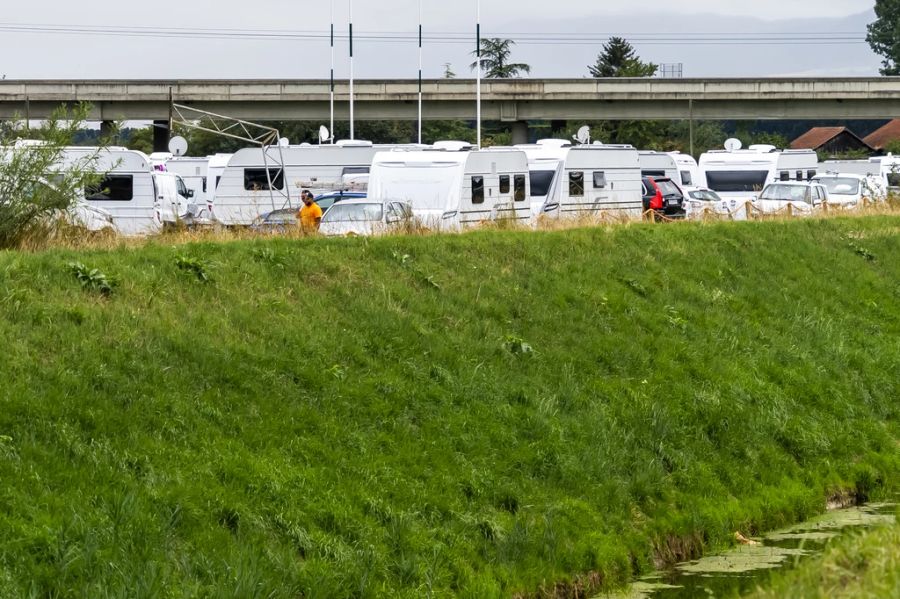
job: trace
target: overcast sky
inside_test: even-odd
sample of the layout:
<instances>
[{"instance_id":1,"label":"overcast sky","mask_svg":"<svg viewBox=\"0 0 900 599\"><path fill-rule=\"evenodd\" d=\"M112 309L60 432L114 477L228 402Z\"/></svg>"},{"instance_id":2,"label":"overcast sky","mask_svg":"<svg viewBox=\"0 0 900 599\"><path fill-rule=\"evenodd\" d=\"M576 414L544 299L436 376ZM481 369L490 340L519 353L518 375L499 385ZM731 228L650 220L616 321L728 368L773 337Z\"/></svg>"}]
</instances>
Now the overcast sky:
<instances>
[{"instance_id":1,"label":"overcast sky","mask_svg":"<svg viewBox=\"0 0 900 599\"><path fill-rule=\"evenodd\" d=\"M864 42L866 24L874 18L874 0L680 0L556 0L482 0L483 35L508 37L518 40L513 59L533 65L533 77L583 77L609 34L631 38L643 58L662 63L683 63L684 76L876 75L880 61ZM151 3L116 0L28 0L0 17L0 73L10 79L78 78L328 78L330 60L327 35L330 21L329 0L156 0ZM415 33L418 21L417 0L355 1L354 21L357 34L355 71L358 78L414 78L417 68ZM474 46L475 0L423 0L423 21L426 34L425 77L440 77L447 62L460 77L469 76L469 53ZM349 0L337 0L334 17L340 34L345 35ZM347 76L347 40L338 39L337 75ZM371 33L394 38L373 40ZM826 39L839 43L820 45Z\"/></svg>"}]
</instances>

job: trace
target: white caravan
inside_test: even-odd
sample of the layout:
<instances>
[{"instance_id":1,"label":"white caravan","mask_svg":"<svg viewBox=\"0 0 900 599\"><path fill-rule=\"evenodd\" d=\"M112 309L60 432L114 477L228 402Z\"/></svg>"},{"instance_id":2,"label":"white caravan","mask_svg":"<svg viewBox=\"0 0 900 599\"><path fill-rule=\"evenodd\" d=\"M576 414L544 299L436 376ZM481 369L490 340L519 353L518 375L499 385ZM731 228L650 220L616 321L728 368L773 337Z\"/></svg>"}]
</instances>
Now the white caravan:
<instances>
[{"instance_id":1,"label":"white caravan","mask_svg":"<svg viewBox=\"0 0 900 599\"><path fill-rule=\"evenodd\" d=\"M530 190L530 204L533 217L537 217L547 204L549 198L557 198L554 202L558 203L559 192L565 161L572 147L572 143L566 140L554 139L543 139L534 144L523 144L514 146L514 148L525 152L528 162Z\"/></svg>"},{"instance_id":2,"label":"white caravan","mask_svg":"<svg viewBox=\"0 0 900 599\"><path fill-rule=\"evenodd\" d=\"M708 187L714 191L725 200L734 200L738 204L755 199L766 185L777 182L802 182L811 180L818 172L818 157L814 150L778 150L772 145L753 145L747 149L715 150L704 153L700 158L699 166Z\"/></svg>"},{"instance_id":3,"label":"white caravan","mask_svg":"<svg viewBox=\"0 0 900 599\"><path fill-rule=\"evenodd\" d=\"M428 225L444 229L455 229L486 221L501 219L530 220L528 161L524 152L512 149L500 150L483 151L397 150L377 153L373 160L368 188L368 199L379 201L399 201L409 203L416 217Z\"/></svg>"},{"instance_id":4,"label":"white caravan","mask_svg":"<svg viewBox=\"0 0 900 599\"><path fill-rule=\"evenodd\" d=\"M665 177L670 179L680 185L679 170L675 159L670 154L653 151L639 151L640 161L641 175L645 177Z\"/></svg>"},{"instance_id":5,"label":"white caravan","mask_svg":"<svg viewBox=\"0 0 900 599\"><path fill-rule=\"evenodd\" d=\"M868 176L872 175L876 176L880 175L880 158L865 160L830 160L818 163L818 173L845 173L863 176Z\"/></svg>"},{"instance_id":6,"label":"white caravan","mask_svg":"<svg viewBox=\"0 0 900 599\"><path fill-rule=\"evenodd\" d=\"M592 144L569 148L560 166L560 171L541 211L545 217L560 218L576 218L584 215L611 214L639 218L642 212L641 170L639 152L630 145L618 145Z\"/></svg>"},{"instance_id":7,"label":"white caravan","mask_svg":"<svg viewBox=\"0 0 900 599\"><path fill-rule=\"evenodd\" d=\"M886 188L890 191L895 193L900 191L900 162L900 157L889 154L879 159L872 159L873 161L878 160L879 174Z\"/></svg>"},{"instance_id":8,"label":"white caravan","mask_svg":"<svg viewBox=\"0 0 900 599\"><path fill-rule=\"evenodd\" d=\"M357 141L317 146L309 145L270 147L265 157L262 148L246 148L238 151L231 157L218 182L212 204L211 217L216 221L226 225L249 225L268 212L283 208L299 206L301 189L309 189L315 194L349 189L353 180L369 172L375 153L395 146L375 146L368 142ZM280 161L283 157L283 172Z\"/></svg>"},{"instance_id":9,"label":"white caravan","mask_svg":"<svg viewBox=\"0 0 900 599\"><path fill-rule=\"evenodd\" d=\"M121 234L130 236L157 233L162 225L153 171L148 155L121 147L112 147L101 149L94 147L70 147L65 149L62 158L62 168L78 163L83 163L96 154L96 159L93 163L94 172L106 175L99 183L84 192L86 202L90 205L107 211L112 217L117 231Z\"/></svg>"},{"instance_id":10,"label":"white caravan","mask_svg":"<svg viewBox=\"0 0 900 599\"><path fill-rule=\"evenodd\" d=\"M680 187L685 188L701 189L706 187L706 182L696 160L688 154L684 154L680 152L670 152L669 154L675 162L678 170L678 176L675 180Z\"/></svg>"}]
</instances>

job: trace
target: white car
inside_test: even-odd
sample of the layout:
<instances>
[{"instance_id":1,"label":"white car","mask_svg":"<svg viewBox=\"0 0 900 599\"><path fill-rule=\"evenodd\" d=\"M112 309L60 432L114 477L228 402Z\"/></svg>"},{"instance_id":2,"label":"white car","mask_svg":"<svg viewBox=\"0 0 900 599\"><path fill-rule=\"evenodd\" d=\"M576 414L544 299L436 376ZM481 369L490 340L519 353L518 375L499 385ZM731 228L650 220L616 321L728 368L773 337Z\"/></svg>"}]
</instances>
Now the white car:
<instances>
[{"instance_id":1,"label":"white car","mask_svg":"<svg viewBox=\"0 0 900 599\"><path fill-rule=\"evenodd\" d=\"M109 212L101 208L93 206L85 202L76 202L68 211L67 220L73 224L91 232L98 232L107 230L112 231L116 231L113 217Z\"/></svg>"},{"instance_id":2,"label":"white car","mask_svg":"<svg viewBox=\"0 0 900 599\"><path fill-rule=\"evenodd\" d=\"M685 197L684 207L687 219L703 217L707 212L715 214L729 214L728 202L722 199L716 192L704 187L683 187Z\"/></svg>"},{"instance_id":3,"label":"white car","mask_svg":"<svg viewBox=\"0 0 900 599\"><path fill-rule=\"evenodd\" d=\"M881 200L886 196L886 192L880 184L877 178L848 173L827 173L815 177L812 181L826 186L828 193L828 204L847 208L854 207L862 203L863 197L872 200Z\"/></svg>"},{"instance_id":4,"label":"white car","mask_svg":"<svg viewBox=\"0 0 900 599\"><path fill-rule=\"evenodd\" d=\"M414 218L410 203L399 201L387 201L373 200L360 198L338 202L333 205L324 213L319 230L321 234L328 236L338 236L353 235L368 236L386 233L399 229L405 224L409 224Z\"/></svg>"},{"instance_id":5,"label":"white car","mask_svg":"<svg viewBox=\"0 0 900 599\"><path fill-rule=\"evenodd\" d=\"M819 183L811 182L780 182L767 185L755 200L751 202L754 209L764 215L782 214L807 215L812 213L814 208L828 201L828 192L825 186Z\"/></svg>"}]
</instances>

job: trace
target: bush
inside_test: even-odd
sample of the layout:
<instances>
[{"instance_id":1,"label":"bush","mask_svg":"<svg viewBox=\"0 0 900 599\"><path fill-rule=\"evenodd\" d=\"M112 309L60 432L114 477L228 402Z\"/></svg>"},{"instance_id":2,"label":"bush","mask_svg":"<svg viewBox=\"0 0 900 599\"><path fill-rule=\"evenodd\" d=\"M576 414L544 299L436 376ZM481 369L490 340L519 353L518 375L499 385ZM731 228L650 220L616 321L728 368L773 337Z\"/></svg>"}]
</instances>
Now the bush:
<instances>
[{"instance_id":1,"label":"bush","mask_svg":"<svg viewBox=\"0 0 900 599\"><path fill-rule=\"evenodd\" d=\"M63 107L54 112L41 128L29 131L24 126L24 122L16 122L0 130L0 144L3 154L0 158L0 248L16 247L27 237L33 238L43 231L48 235L59 217L65 215L83 196L84 188L98 182L101 176L94 172L100 150L68 163L64 162L64 149L73 144L74 137L83 127L90 110L89 105L81 104L70 111ZM30 139L22 139L23 129Z\"/></svg>"}]
</instances>

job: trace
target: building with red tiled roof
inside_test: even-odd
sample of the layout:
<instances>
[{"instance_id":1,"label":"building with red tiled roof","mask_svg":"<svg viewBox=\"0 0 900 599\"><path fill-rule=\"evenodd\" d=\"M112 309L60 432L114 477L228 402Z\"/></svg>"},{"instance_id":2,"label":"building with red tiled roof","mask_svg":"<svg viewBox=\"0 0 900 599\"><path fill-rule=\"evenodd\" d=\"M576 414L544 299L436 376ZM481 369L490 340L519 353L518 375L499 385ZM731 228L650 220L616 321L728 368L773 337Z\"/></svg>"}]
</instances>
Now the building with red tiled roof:
<instances>
[{"instance_id":1,"label":"building with red tiled roof","mask_svg":"<svg viewBox=\"0 0 900 599\"><path fill-rule=\"evenodd\" d=\"M900 119L894 119L865 138L865 142L874 149L879 152L883 152L889 143L900 140Z\"/></svg>"},{"instance_id":2,"label":"building with red tiled roof","mask_svg":"<svg viewBox=\"0 0 900 599\"><path fill-rule=\"evenodd\" d=\"M845 127L815 127L791 143L791 149L810 149L827 154L838 155L854 151L872 152L873 148L857 135Z\"/></svg>"}]
</instances>

